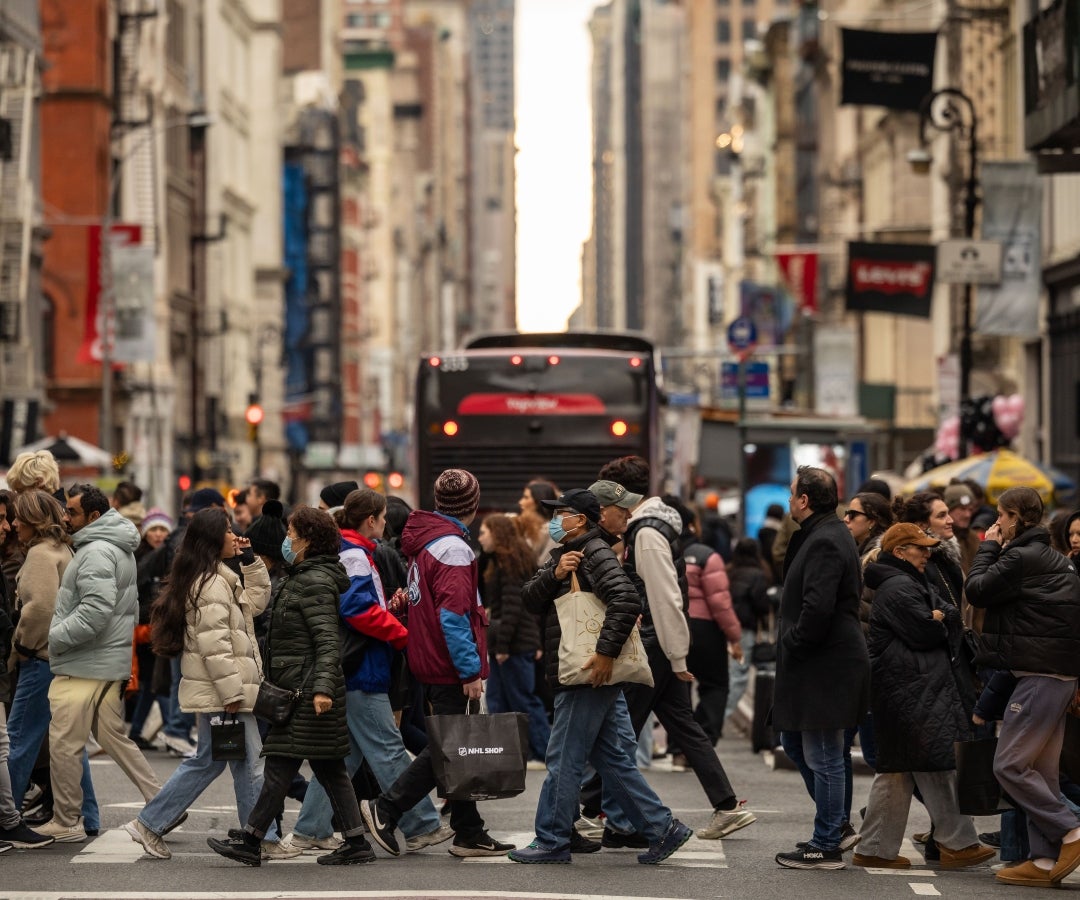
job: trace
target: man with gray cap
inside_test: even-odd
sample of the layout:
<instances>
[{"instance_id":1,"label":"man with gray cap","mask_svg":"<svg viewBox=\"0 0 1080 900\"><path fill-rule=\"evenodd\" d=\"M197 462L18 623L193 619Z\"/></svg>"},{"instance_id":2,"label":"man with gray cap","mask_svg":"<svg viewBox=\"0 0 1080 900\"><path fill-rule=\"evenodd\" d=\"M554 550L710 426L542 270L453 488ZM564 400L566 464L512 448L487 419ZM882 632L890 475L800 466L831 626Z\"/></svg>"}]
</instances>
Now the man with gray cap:
<instances>
[{"instance_id":1,"label":"man with gray cap","mask_svg":"<svg viewBox=\"0 0 1080 900\"><path fill-rule=\"evenodd\" d=\"M943 497L953 522L953 532L960 551L960 565L966 578L980 545L980 539L971 527L973 515L977 510L977 503L968 486L962 483L953 483L946 487Z\"/></svg>"}]
</instances>

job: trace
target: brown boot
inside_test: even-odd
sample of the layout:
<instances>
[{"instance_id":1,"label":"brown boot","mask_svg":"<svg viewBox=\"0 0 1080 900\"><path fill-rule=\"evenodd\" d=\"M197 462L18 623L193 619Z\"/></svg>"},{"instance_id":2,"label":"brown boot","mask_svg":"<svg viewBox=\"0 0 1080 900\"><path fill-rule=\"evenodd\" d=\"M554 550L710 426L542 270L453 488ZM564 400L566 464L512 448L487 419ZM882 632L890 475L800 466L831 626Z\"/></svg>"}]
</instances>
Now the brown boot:
<instances>
[{"instance_id":1,"label":"brown boot","mask_svg":"<svg viewBox=\"0 0 1080 900\"><path fill-rule=\"evenodd\" d=\"M893 859L869 855L863 855L855 852L852 861L853 865L868 868L907 869L911 867L911 862L907 857L899 856Z\"/></svg>"},{"instance_id":2,"label":"brown boot","mask_svg":"<svg viewBox=\"0 0 1080 900\"><path fill-rule=\"evenodd\" d=\"M997 853L995 849L983 846L979 844L974 844L960 850L952 850L939 844L941 858L939 866L944 869L950 869L977 866L995 857Z\"/></svg>"},{"instance_id":3,"label":"brown boot","mask_svg":"<svg viewBox=\"0 0 1080 900\"><path fill-rule=\"evenodd\" d=\"M1015 885L1051 888L1057 886L1051 879L1051 873L1036 866L1032 861L1028 860L1017 865L998 871L995 876L995 880L1000 883Z\"/></svg>"}]
</instances>

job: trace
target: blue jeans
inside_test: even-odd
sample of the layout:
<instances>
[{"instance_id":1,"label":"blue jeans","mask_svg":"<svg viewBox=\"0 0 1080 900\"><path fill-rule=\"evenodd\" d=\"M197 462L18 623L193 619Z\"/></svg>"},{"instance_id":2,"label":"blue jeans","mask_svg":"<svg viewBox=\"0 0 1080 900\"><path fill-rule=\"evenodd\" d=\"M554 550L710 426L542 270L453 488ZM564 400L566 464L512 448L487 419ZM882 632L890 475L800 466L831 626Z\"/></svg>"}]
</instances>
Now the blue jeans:
<instances>
[{"instance_id":1,"label":"blue jeans","mask_svg":"<svg viewBox=\"0 0 1080 900\"><path fill-rule=\"evenodd\" d=\"M245 725L246 755L245 760L217 761L212 758L210 719L223 713L200 713L195 716L198 729L197 755L189 759L184 759L156 796L144 807L138 818L149 830L159 835L164 834L198 798L228 767L231 773L240 826L245 825L262 788L263 774L262 744L255 717L250 713L239 713L236 718ZM271 827L266 840L277 841L276 829Z\"/></svg>"},{"instance_id":2,"label":"blue jeans","mask_svg":"<svg viewBox=\"0 0 1080 900\"><path fill-rule=\"evenodd\" d=\"M178 698L178 691L181 678L181 657L175 657L170 660L172 679L168 710L162 710L164 722L163 731L168 736L190 741L191 728L196 724L194 715L182 712Z\"/></svg>"},{"instance_id":3,"label":"blue jeans","mask_svg":"<svg viewBox=\"0 0 1080 900\"><path fill-rule=\"evenodd\" d=\"M625 698L620 686L605 686L598 688L580 688L560 691L555 694L553 727L547 749L548 773L541 790L535 821L536 844L545 849L567 848L578 809L578 797L586 762L591 763L602 777L605 790L610 793L635 830L643 833L651 844L660 840L672 823L672 812L663 805L637 769L632 752L628 752L625 735L634 739Z\"/></svg>"},{"instance_id":4,"label":"blue jeans","mask_svg":"<svg viewBox=\"0 0 1080 900\"><path fill-rule=\"evenodd\" d=\"M346 694L347 718L350 736L350 751L344 762L350 778L366 758L381 789L385 792L410 765L410 759L404 747L401 734L395 723L389 695L350 690ZM328 837L333 833L332 818L333 812L329 797L317 778L311 778L294 830L296 834L310 838ZM402 816L398 824L407 838L431 832L439 827L439 815L429 797L425 796Z\"/></svg>"},{"instance_id":5,"label":"blue jeans","mask_svg":"<svg viewBox=\"0 0 1080 900\"><path fill-rule=\"evenodd\" d=\"M794 732L780 732L781 744L785 752L798 768L803 777L810 795L816 805L813 835L810 843L819 850L838 850L844 820L845 792L845 733L843 729Z\"/></svg>"},{"instance_id":6,"label":"blue jeans","mask_svg":"<svg viewBox=\"0 0 1080 900\"><path fill-rule=\"evenodd\" d=\"M16 690L7 724L10 748L7 764L12 786L12 797L16 810L20 809L51 720L51 713L48 692L53 676L47 660L30 659L19 662L19 674ZM83 771L81 782L83 801L81 811L85 829L100 830L100 815L90 774L89 759L84 751L82 761Z\"/></svg>"},{"instance_id":7,"label":"blue jeans","mask_svg":"<svg viewBox=\"0 0 1080 900\"><path fill-rule=\"evenodd\" d=\"M725 712L725 719L733 713L745 691L749 681L750 661L753 646L757 641L756 633L744 627L740 641L743 651L743 662L738 662L733 657L729 659L729 690Z\"/></svg>"},{"instance_id":8,"label":"blue jeans","mask_svg":"<svg viewBox=\"0 0 1080 900\"><path fill-rule=\"evenodd\" d=\"M535 693L535 663L533 653L511 655L500 665L491 654L488 681L486 687L488 709L490 713L513 712L522 712L528 715L530 757L544 761L550 732L550 727L542 701Z\"/></svg>"}]
</instances>

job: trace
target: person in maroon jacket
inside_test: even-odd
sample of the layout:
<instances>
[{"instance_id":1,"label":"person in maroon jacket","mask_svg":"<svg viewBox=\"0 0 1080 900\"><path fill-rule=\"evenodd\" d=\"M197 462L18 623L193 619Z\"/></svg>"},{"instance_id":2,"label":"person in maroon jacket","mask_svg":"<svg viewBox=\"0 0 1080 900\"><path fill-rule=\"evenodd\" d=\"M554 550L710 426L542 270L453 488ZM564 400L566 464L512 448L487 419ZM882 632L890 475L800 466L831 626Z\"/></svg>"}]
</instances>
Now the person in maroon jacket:
<instances>
[{"instance_id":1,"label":"person in maroon jacket","mask_svg":"<svg viewBox=\"0 0 1080 900\"><path fill-rule=\"evenodd\" d=\"M412 511L402 531L401 548L408 559L409 642L408 659L412 673L423 687L425 700L434 715L463 714L471 700L480 700L487 675L486 616L479 600L477 562L468 541L468 526L475 518L481 491L476 477L464 469L447 469L434 482L436 512ZM425 748L393 785L378 798L361 802L361 812L372 838L391 855L398 856L401 851L394 832L401 817L436 786L429 750ZM503 856L515 846L490 837L475 802L453 801L450 823L456 834L449 852L458 857Z\"/></svg>"}]
</instances>

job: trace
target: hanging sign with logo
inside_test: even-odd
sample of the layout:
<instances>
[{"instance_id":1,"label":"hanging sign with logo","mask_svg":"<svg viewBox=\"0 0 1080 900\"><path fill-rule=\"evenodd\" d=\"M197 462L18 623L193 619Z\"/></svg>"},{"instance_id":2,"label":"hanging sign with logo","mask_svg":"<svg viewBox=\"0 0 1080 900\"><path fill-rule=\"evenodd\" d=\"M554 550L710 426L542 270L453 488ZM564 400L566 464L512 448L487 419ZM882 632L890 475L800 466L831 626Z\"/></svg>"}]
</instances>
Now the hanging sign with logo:
<instances>
[{"instance_id":1,"label":"hanging sign with logo","mask_svg":"<svg viewBox=\"0 0 1080 900\"><path fill-rule=\"evenodd\" d=\"M931 245L849 242L849 251L846 294L846 307L848 311L869 311L928 318L930 314L935 272L936 248Z\"/></svg>"},{"instance_id":2,"label":"hanging sign with logo","mask_svg":"<svg viewBox=\"0 0 1080 900\"><path fill-rule=\"evenodd\" d=\"M818 254L814 252L776 252L776 259L782 278L791 294L804 312L815 313L818 307L817 288L818 266Z\"/></svg>"},{"instance_id":3,"label":"hanging sign with logo","mask_svg":"<svg viewBox=\"0 0 1080 900\"><path fill-rule=\"evenodd\" d=\"M86 301L83 339L77 358L81 364L100 364L103 356L102 351L106 333L115 342L115 315L106 327L101 301L105 291L111 290L112 265L102 266L109 249L102 246L103 236L101 226L94 225L88 228L88 243ZM110 229L111 247L138 245L141 241L141 226L136 224L113 224ZM114 366L119 361L113 356Z\"/></svg>"},{"instance_id":4,"label":"hanging sign with logo","mask_svg":"<svg viewBox=\"0 0 1080 900\"><path fill-rule=\"evenodd\" d=\"M891 109L918 111L924 98L933 90L933 77L937 32L880 32L849 29L841 29L843 53L841 104L880 106Z\"/></svg>"}]
</instances>

